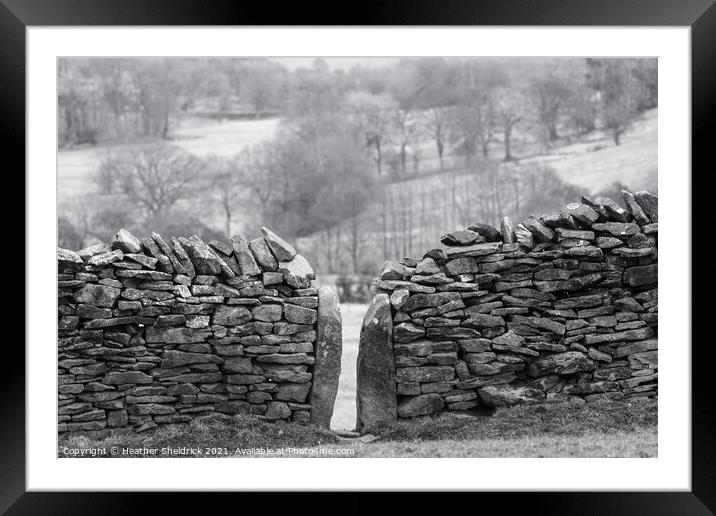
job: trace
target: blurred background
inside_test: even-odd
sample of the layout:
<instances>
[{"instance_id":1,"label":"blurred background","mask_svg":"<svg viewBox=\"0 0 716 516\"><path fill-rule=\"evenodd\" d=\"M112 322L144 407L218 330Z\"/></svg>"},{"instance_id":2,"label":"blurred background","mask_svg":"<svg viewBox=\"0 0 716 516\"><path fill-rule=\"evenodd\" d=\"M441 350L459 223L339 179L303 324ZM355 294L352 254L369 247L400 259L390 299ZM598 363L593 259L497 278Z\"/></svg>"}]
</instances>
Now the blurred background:
<instances>
[{"instance_id":1,"label":"blurred background","mask_svg":"<svg viewBox=\"0 0 716 516\"><path fill-rule=\"evenodd\" d=\"M365 278L374 275L385 260L421 254L438 245L440 235L478 221L497 225L504 214L518 222L530 215L555 211L584 194L606 194L621 204L620 188L657 192L657 59L535 58L75 58L58 60L58 245L76 250L100 241L107 243L121 226L142 237L152 233L226 240L236 232L255 237L263 224L297 245L324 281L338 286L343 301L366 298Z\"/></svg>"}]
</instances>

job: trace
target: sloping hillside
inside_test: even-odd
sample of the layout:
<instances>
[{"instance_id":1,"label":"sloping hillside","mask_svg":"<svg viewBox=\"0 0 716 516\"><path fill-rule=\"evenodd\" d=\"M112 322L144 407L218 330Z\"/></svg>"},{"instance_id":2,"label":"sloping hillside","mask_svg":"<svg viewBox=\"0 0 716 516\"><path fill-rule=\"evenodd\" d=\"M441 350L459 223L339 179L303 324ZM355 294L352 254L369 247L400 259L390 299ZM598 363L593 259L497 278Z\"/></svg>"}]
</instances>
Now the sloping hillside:
<instances>
[{"instance_id":1,"label":"sloping hillside","mask_svg":"<svg viewBox=\"0 0 716 516\"><path fill-rule=\"evenodd\" d=\"M602 131L595 131L586 136L583 141L558 148L550 155L526 161L550 165L561 179L592 193L608 188L615 181L626 185L633 190L647 189L656 194L657 190L658 126L657 109L646 112L623 136L620 146L615 146L610 136Z\"/></svg>"},{"instance_id":2,"label":"sloping hillside","mask_svg":"<svg viewBox=\"0 0 716 516\"><path fill-rule=\"evenodd\" d=\"M320 271L350 271L354 269L353 257L348 251L357 241L359 258L358 271L370 272L385 259L421 253L439 243L440 236L448 231L465 227L474 222L490 223L498 227L503 216L508 216L514 220L523 220L531 213L540 214L554 211L586 194L595 195L606 190L612 190L616 182L634 191L648 190L657 195L657 111L652 110L639 119L622 137L622 143L617 147L607 132L595 131L568 144L554 148L548 153L504 163L498 159L478 162L471 168L464 166L444 172L412 177L379 187L375 199L364 212L359 224L349 222L331 235L317 234L303 240L304 252L312 253ZM334 246L333 252L325 252L328 245ZM622 202L618 195L614 200Z\"/></svg>"}]
</instances>

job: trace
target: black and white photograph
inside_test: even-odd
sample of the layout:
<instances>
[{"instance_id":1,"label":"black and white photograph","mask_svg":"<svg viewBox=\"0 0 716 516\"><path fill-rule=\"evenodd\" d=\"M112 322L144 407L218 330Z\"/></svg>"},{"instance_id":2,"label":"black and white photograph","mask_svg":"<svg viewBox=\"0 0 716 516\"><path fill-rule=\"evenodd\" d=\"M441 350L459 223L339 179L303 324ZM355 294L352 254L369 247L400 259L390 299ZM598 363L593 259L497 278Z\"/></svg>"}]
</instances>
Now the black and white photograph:
<instances>
[{"instance_id":1,"label":"black and white photograph","mask_svg":"<svg viewBox=\"0 0 716 516\"><path fill-rule=\"evenodd\" d=\"M658 458L658 195L659 61L656 57L452 57L315 57L57 57L57 160L57 459L76 458Z\"/></svg>"}]
</instances>

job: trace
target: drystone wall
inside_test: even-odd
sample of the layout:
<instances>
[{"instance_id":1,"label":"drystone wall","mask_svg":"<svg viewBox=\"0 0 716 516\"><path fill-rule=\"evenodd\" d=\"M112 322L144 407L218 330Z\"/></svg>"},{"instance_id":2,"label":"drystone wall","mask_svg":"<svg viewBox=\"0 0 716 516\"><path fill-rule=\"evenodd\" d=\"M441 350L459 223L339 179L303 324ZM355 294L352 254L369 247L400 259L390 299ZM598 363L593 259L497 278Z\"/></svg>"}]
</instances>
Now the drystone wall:
<instances>
[{"instance_id":1,"label":"drystone wall","mask_svg":"<svg viewBox=\"0 0 716 516\"><path fill-rule=\"evenodd\" d=\"M316 289L312 267L293 247L265 227L260 237L250 241L240 235L234 236L229 245L214 240L207 244L197 237L164 239L156 233L141 241L122 228L111 245L99 244L77 252L58 248L58 326L59 432L90 431L128 427L140 432L163 424L187 423L196 417L210 415L253 414L268 420L289 420L329 427L340 371L341 323L337 297L329 288Z\"/></svg>"},{"instance_id":2,"label":"drystone wall","mask_svg":"<svg viewBox=\"0 0 716 516\"><path fill-rule=\"evenodd\" d=\"M581 202L567 205L560 213L529 218L515 227L507 217L503 219L500 230L482 223L442 236L442 247L428 251L424 256L388 263L373 285L376 293L363 325L358 362L358 429L364 430L401 418L454 410L562 400L575 402L657 395L657 271L658 199L647 192L623 192L626 210L609 198L582 198Z\"/></svg>"}]
</instances>

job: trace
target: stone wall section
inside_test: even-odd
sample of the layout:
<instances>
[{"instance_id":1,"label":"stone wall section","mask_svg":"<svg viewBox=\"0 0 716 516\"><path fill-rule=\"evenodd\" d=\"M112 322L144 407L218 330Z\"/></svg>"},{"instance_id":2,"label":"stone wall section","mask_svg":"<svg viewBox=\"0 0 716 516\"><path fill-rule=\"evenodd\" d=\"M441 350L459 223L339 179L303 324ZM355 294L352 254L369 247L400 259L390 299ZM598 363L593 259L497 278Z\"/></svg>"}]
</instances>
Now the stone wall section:
<instances>
[{"instance_id":1,"label":"stone wall section","mask_svg":"<svg viewBox=\"0 0 716 516\"><path fill-rule=\"evenodd\" d=\"M375 293L389 297L398 417L411 417L451 410L558 401L588 402L599 399L621 399L657 395L658 280L658 199L647 192L623 192L626 210L607 197L592 199L586 196L557 213L529 218L516 226L504 217L500 230L482 223L442 236L442 247L428 251L424 256L387 263L374 284Z\"/></svg>"},{"instance_id":2,"label":"stone wall section","mask_svg":"<svg viewBox=\"0 0 716 516\"><path fill-rule=\"evenodd\" d=\"M77 252L58 248L58 432L91 431L127 427L140 432L163 424L186 423L197 417L212 414L253 414L264 419L310 422L313 409L319 409L322 426L329 424L338 383L330 378L321 386L319 407L311 407L311 394L316 355L319 299L312 267L294 248L267 228L261 228L262 236L250 241L238 234L228 243L213 241L206 243L197 237L163 239L159 234L140 240L122 228L110 245L98 244ZM320 355L335 363L336 348L340 359L340 341L337 346L322 345L332 351ZM336 320L329 321L334 336ZM326 309L335 315L337 306Z\"/></svg>"}]
</instances>

